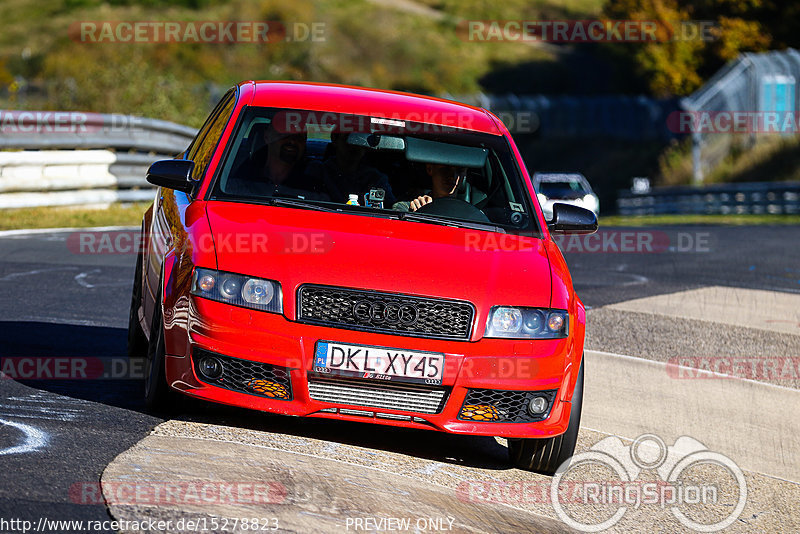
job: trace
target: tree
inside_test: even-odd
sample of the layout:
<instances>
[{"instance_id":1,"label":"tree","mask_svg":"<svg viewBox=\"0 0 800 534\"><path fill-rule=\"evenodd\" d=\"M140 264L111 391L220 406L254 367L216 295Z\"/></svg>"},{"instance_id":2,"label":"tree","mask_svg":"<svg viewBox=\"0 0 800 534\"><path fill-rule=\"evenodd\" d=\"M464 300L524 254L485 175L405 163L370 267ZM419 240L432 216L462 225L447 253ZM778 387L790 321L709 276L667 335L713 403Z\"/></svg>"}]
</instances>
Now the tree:
<instances>
[{"instance_id":1,"label":"tree","mask_svg":"<svg viewBox=\"0 0 800 534\"><path fill-rule=\"evenodd\" d=\"M657 21L658 27L656 42L610 44L616 53L627 56L635 66L636 75L645 81L653 94L662 97L688 94L700 87L704 81L728 61L747 51L764 51L776 42L772 32L779 36L777 43L781 47L800 41L795 32L790 31L791 19L780 14L775 3L762 0L607 0L602 14L609 19L624 20ZM800 7L792 7L793 12L800 14Z\"/></svg>"}]
</instances>

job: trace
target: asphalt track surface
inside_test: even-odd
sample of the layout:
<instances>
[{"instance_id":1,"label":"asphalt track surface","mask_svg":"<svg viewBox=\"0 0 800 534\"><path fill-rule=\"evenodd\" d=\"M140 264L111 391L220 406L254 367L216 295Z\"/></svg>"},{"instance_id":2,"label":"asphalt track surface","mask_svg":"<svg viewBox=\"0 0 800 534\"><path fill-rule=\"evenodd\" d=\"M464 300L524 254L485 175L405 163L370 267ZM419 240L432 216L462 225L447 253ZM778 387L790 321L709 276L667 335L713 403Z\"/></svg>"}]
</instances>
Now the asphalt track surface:
<instances>
[{"instance_id":1,"label":"asphalt track surface","mask_svg":"<svg viewBox=\"0 0 800 534\"><path fill-rule=\"evenodd\" d=\"M0 455L0 470L4 477L0 489L0 518L106 519L110 517L104 504L79 504L70 492L78 484L98 482L105 467L119 454L133 446L164 419L145 414L140 398L141 382L117 368L118 378L95 380L0 380L0 451L27 446L30 452ZM70 232L0 235L0 356L6 358L35 356L124 358L127 316L134 256L129 254L76 254L66 245ZM725 227L684 227L665 229L614 229L608 231L655 232L658 242L670 244L655 252L648 250L620 251L611 237L599 252L595 242L564 244L577 292L589 309L624 301L712 285L751 288L795 293L800 292L800 251L797 226ZM391 445L359 425L347 425L348 441L399 451L412 456L444 460L442 446L454 443L444 435L424 443L405 441L402 432L391 432ZM455 451L451 446L447 455L469 465L504 462L504 454L493 440L461 438ZM222 424L252 415L216 406L203 415ZM324 440L326 434L338 432L327 422L313 422L309 431Z\"/></svg>"}]
</instances>

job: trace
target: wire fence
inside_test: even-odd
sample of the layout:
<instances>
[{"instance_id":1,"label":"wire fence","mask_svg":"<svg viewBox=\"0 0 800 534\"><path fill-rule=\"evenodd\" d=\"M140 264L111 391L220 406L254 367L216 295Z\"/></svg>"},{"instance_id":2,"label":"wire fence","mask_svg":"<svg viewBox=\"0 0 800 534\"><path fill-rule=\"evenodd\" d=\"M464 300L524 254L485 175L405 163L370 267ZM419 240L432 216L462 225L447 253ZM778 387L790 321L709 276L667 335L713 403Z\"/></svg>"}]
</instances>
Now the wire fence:
<instances>
[{"instance_id":1,"label":"wire fence","mask_svg":"<svg viewBox=\"0 0 800 534\"><path fill-rule=\"evenodd\" d=\"M670 130L691 134L693 151L693 180L696 185L702 184L706 176L735 149L750 149L765 135L794 135L798 133L797 113L800 96L795 88L800 77L800 52L792 49L757 54L745 53L719 71L699 90L679 102L684 113L673 121Z\"/></svg>"},{"instance_id":2,"label":"wire fence","mask_svg":"<svg viewBox=\"0 0 800 534\"><path fill-rule=\"evenodd\" d=\"M635 141L648 140L658 140L667 141L682 135L669 129L668 119L671 114L679 110L678 99L656 99L644 96L613 95L583 96L518 95L514 94L494 95L479 93L472 95L462 96L444 95L444 97L490 110L501 119L513 135L532 134L544 139L609 138Z\"/></svg>"}]
</instances>

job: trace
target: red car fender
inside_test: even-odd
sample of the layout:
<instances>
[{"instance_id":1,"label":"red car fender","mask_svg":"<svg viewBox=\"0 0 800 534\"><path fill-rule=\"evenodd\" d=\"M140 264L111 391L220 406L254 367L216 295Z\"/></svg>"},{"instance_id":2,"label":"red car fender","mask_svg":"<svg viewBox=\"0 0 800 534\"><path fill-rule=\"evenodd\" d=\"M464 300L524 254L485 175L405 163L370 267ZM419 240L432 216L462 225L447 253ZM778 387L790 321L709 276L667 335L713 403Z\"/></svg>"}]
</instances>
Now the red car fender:
<instances>
[{"instance_id":1,"label":"red car fender","mask_svg":"<svg viewBox=\"0 0 800 534\"><path fill-rule=\"evenodd\" d=\"M570 273L563 255L555 242L548 238L545 241L545 247L551 267L551 309L567 309L572 323L569 327L572 331L570 338L570 344L564 370L567 387L562 389L562 396L561 400L570 402L577 379L578 370L582 359L584 347L586 318L584 305L574 292Z\"/></svg>"}]
</instances>

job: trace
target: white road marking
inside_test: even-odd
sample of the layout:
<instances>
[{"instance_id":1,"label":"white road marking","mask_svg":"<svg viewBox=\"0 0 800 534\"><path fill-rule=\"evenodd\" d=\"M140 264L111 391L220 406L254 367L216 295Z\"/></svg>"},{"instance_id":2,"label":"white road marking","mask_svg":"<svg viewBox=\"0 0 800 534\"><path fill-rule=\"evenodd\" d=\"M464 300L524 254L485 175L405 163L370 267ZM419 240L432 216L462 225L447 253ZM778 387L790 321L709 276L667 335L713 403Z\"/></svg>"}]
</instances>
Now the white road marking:
<instances>
[{"instance_id":1,"label":"white road marking","mask_svg":"<svg viewBox=\"0 0 800 534\"><path fill-rule=\"evenodd\" d=\"M25 435L25 441L19 445L10 447L0 450L0 455L19 454L33 452L46 446L49 440L48 434L37 428L21 423L0 419L0 423L17 429Z\"/></svg>"},{"instance_id":2,"label":"white road marking","mask_svg":"<svg viewBox=\"0 0 800 534\"><path fill-rule=\"evenodd\" d=\"M3 409L3 415L15 417L36 418L44 418L60 420L65 422L74 420L83 412L79 410L73 410L62 408L53 409L52 407L28 406L20 406L0 404L0 409Z\"/></svg>"},{"instance_id":3,"label":"white road marking","mask_svg":"<svg viewBox=\"0 0 800 534\"><path fill-rule=\"evenodd\" d=\"M75 281L80 285L86 288L93 288L96 286L84 280L91 274L95 274L101 271L98 269L92 269L91 271L85 272L80 273L74 277Z\"/></svg>"},{"instance_id":4,"label":"white road marking","mask_svg":"<svg viewBox=\"0 0 800 534\"><path fill-rule=\"evenodd\" d=\"M633 280L620 284L621 288L622 287L645 284L649 282L649 278L645 277L645 276L627 272L628 264L619 264L615 270L617 272L633 278Z\"/></svg>"},{"instance_id":5,"label":"white road marking","mask_svg":"<svg viewBox=\"0 0 800 534\"><path fill-rule=\"evenodd\" d=\"M107 321L99 321L87 320L76 318L55 317L37 316L26 315L24 316L15 317L14 320L33 322L39 322L64 325L89 326L106 327L119 327L127 325L127 319L125 319L125 325L122 324L122 321L118 321L117 324L111 323Z\"/></svg>"},{"instance_id":6,"label":"white road marking","mask_svg":"<svg viewBox=\"0 0 800 534\"><path fill-rule=\"evenodd\" d=\"M80 285L85 288L108 287L114 287L127 285L130 283L128 280L109 283L89 283L86 279L92 275L103 272L101 269L92 269L92 270L80 273L74 277L75 281Z\"/></svg>"},{"instance_id":7,"label":"white road marking","mask_svg":"<svg viewBox=\"0 0 800 534\"><path fill-rule=\"evenodd\" d=\"M25 414L21 414L17 412L0 412L0 416L9 417L21 418L28 419L40 419L67 422L73 419L56 416L43 415Z\"/></svg>"},{"instance_id":8,"label":"white road marking","mask_svg":"<svg viewBox=\"0 0 800 534\"><path fill-rule=\"evenodd\" d=\"M649 282L649 278L644 276L626 272L625 275L635 279L621 284L619 285L624 286L628 286L645 284Z\"/></svg>"},{"instance_id":9,"label":"white road marking","mask_svg":"<svg viewBox=\"0 0 800 534\"><path fill-rule=\"evenodd\" d=\"M87 401L82 400L69 397L50 398L35 394L33 394L23 397L13 396L6 399L10 400L26 402L47 403L63 404L64 403L82 404L87 404Z\"/></svg>"},{"instance_id":10,"label":"white road marking","mask_svg":"<svg viewBox=\"0 0 800 534\"><path fill-rule=\"evenodd\" d=\"M2 277L0 277L0 281L11 281L17 278L26 276L30 276L39 274L43 273L59 271L73 271L77 269L76 267L60 267L58 268L39 269L28 271L10 273Z\"/></svg>"}]
</instances>

